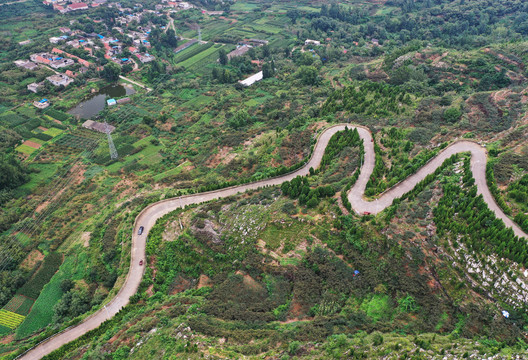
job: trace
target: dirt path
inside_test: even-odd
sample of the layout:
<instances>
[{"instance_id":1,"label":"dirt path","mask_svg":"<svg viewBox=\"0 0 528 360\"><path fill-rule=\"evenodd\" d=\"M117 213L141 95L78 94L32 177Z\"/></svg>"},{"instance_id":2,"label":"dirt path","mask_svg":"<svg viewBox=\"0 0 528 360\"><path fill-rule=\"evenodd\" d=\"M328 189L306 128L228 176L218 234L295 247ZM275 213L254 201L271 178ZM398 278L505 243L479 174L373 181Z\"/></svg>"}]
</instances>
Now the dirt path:
<instances>
[{"instance_id":1,"label":"dirt path","mask_svg":"<svg viewBox=\"0 0 528 360\"><path fill-rule=\"evenodd\" d=\"M144 85L131 79L121 75L118 77L123 80L127 81L140 87L147 90L147 92L153 91L152 90L152 89L147 87Z\"/></svg>"},{"instance_id":2,"label":"dirt path","mask_svg":"<svg viewBox=\"0 0 528 360\"><path fill-rule=\"evenodd\" d=\"M123 307L128 304L130 297L135 294L142 279L145 267L139 265L140 260L145 259L146 238L150 230L160 217L183 206L205 202L235 195L250 190L270 186L279 185L296 177L308 175L311 167L318 168L327 145L331 137L336 133L343 130L347 127L357 129L363 141L365 150L365 158L359 178L348 194L349 200L355 212L360 213L369 212L375 215L393 203L393 199L400 197L405 193L413 189L416 184L441 165L445 159L456 153L465 152L471 152L471 169L475 178L478 191L484 198L489 207L507 226L512 228L516 235L528 238L526 234L501 211L491 194L486 184L485 171L487 154L485 148L473 142L463 140L454 143L445 149L417 172L387 191L378 199L374 201L368 201L363 198L364 191L369 178L373 170L375 161L374 145L369 129L360 126L341 124L327 128L320 133L311 158L307 164L294 172L277 177L243 185L197 194L163 200L148 206L136 217L132 238L131 261L129 271L121 289L115 297L101 309L87 318L83 322L64 331L46 340L19 358L26 360L33 359L39 359L66 344L76 339L87 332L98 327L103 322L111 318ZM139 226L144 226L144 231L141 236L137 235Z\"/></svg>"}]
</instances>

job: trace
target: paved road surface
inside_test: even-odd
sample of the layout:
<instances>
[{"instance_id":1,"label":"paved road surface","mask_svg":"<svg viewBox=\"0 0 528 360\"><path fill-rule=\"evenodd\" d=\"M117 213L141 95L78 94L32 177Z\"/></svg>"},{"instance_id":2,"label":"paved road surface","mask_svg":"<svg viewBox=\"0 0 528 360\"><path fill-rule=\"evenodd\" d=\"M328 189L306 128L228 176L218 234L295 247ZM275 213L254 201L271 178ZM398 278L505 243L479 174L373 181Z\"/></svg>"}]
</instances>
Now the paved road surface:
<instances>
[{"instance_id":1,"label":"paved road surface","mask_svg":"<svg viewBox=\"0 0 528 360\"><path fill-rule=\"evenodd\" d=\"M130 297L135 294L142 279L145 267L139 265L139 261L145 258L145 243L147 235L158 219L164 215L182 206L194 204L227 197L250 190L268 186L279 185L294 178L299 175L303 176L309 174L310 167L318 168L327 145L331 137L336 133L345 129L346 124L332 126L323 131L319 136L311 158L305 166L293 172L279 177L214 191L163 200L148 206L137 216L132 237L131 262L128 274L120 291L107 305L89 317L80 324L61 333L47 340L26 353L21 359L27 360L40 358L91 330L96 328L103 322L111 318L123 307L128 304ZM413 189L415 185L442 164L444 160L457 153L464 152L471 152L471 166L476 182L478 193L482 194L490 209L520 236L528 237L520 228L504 214L495 202L487 186L485 176L486 156L486 150L478 144L468 141L457 141L445 149L416 173L387 191L377 201L368 201L363 198L365 188L375 163L374 144L369 130L359 126L348 125L348 127L357 129L364 143L365 153L365 158L359 178L348 194L349 200L354 210L360 214L367 211L376 214L392 204L394 199ZM144 226L145 230L141 236L137 235L138 226Z\"/></svg>"}]
</instances>

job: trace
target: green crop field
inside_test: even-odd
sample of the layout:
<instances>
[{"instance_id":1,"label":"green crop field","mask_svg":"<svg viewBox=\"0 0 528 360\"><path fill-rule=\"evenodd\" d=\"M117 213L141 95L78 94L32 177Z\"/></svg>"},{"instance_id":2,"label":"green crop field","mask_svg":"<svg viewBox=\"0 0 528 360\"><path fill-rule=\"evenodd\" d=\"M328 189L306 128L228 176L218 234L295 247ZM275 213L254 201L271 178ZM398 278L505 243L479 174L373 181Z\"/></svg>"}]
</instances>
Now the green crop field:
<instances>
[{"instance_id":1,"label":"green crop field","mask_svg":"<svg viewBox=\"0 0 528 360\"><path fill-rule=\"evenodd\" d=\"M36 171L30 173L30 180L25 184L21 186L21 189L32 190L55 174L57 170L59 165L55 163L48 164L32 164L30 167Z\"/></svg>"},{"instance_id":2,"label":"green crop field","mask_svg":"<svg viewBox=\"0 0 528 360\"><path fill-rule=\"evenodd\" d=\"M38 144L43 145L47 142L46 141L39 139L35 138L31 138L27 140L34 142Z\"/></svg>"},{"instance_id":3,"label":"green crop field","mask_svg":"<svg viewBox=\"0 0 528 360\"><path fill-rule=\"evenodd\" d=\"M185 66L184 64L188 60L194 57L204 51L210 48L215 44L211 43L207 43L205 44L197 44L192 46L181 53L177 54L179 55L175 57L175 62L180 66Z\"/></svg>"},{"instance_id":4,"label":"green crop field","mask_svg":"<svg viewBox=\"0 0 528 360\"><path fill-rule=\"evenodd\" d=\"M0 325L11 329L15 329L17 327L22 323L25 318L24 316L15 313L4 309L0 309Z\"/></svg>"},{"instance_id":5,"label":"green crop field","mask_svg":"<svg viewBox=\"0 0 528 360\"><path fill-rule=\"evenodd\" d=\"M191 100L188 101L183 104L182 103L182 107L189 108L195 108L208 104L212 101L213 101L213 97L204 95L200 95Z\"/></svg>"},{"instance_id":6,"label":"green crop field","mask_svg":"<svg viewBox=\"0 0 528 360\"><path fill-rule=\"evenodd\" d=\"M44 260L41 266L35 275L20 289L18 293L34 299L38 297L44 285L48 283L51 278L55 273L58 269L62 261L62 256L57 253L50 253Z\"/></svg>"},{"instance_id":7,"label":"green crop field","mask_svg":"<svg viewBox=\"0 0 528 360\"><path fill-rule=\"evenodd\" d=\"M231 6L231 10L234 11L251 11L258 8L259 6L260 5L255 3L241 2L237 1Z\"/></svg>"},{"instance_id":8,"label":"green crop field","mask_svg":"<svg viewBox=\"0 0 528 360\"><path fill-rule=\"evenodd\" d=\"M36 151L37 149L34 148L26 145L20 145L16 147L15 150L25 154L29 155Z\"/></svg>"},{"instance_id":9,"label":"green crop field","mask_svg":"<svg viewBox=\"0 0 528 360\"><path fill-rule=\"evenodd\" d=\"M88 270L86 263L87 260L86 253L80 253L78 256L68 257L65 262L61 265L59 270L52 278L49 282L43 289L35 302L31 311L22 324L18 328L16 334L16 338L23 338L44 327L50 323L54 315L53 307L60 299L63 294L60 288L60 283L65 279L78 280L83 278Z\"/></svg>"},{"instance_id":10,"label":"green crop field","mask_svg":"<svg viewBox=\"0 0 528 360\"><path fill-rule=\"evenodd\" d=\"M216 51L220 50L214 47L211 47L207 49L184 61L179 64L180 66L189 67L193 65L193 64L210 55L213 53L218 52Z\"/></svg>"},{"instance_id":11,"label":"green crop field","mask_svg":"<svg viewBox=\"0 0 528 360\"><path fill-rule=\"evenodd\" d=\"M174 168L158 174L153 177L153 179L157 182L169 176L176 175L180 173L182 171L183 167L188 165L189 163L190 162L186 161Z\"/></svg>"},{"instance_id":12,"label":"green crop field","mask_svg":"<svg viewBox=\"0 0 528 360\"><path fill-rule=\"evenodd\" d=\"M25 316L30 312L30 310L34 303L34 300L21 295L16 295L4 306L4 310L16 313L20 315Z\"/></svg>"},{"instance_id":13,"label":"green crop field","mask_svg":"<svg viewBox=\"0 0 528 360\"><path fill-rule=\"evenodd\" d=\"M257 24L251 24L249 27L256 31L260 31L266 33L278 34L282 32L283 30L282 28L274 26L270 24L261 24L263 25Z\"/></svg>"},{"instance_id":14,"label":"green crop field","mask_svg":"<svg viewBox=\"0 0 528 360\"><path fill-rule=\"evenodd\" d=\"M215 47L216 51L211 52L206 56L203 57L190 66L189 69L198 73L204 73L204 71L211 71L209 67L214 67L217 63L219 55L219 50L222 48L228 53L236 48L234 45L224 45L220 47Z\"/></svg>"},{"instance_id":15,"label":"green crop field","mask_svg":"<svg viewBox=\"0 0 528 360\"><path fill-rule=\"evenodd\" d=\"M62 133L63 131L63 130L52 127L53 128L50 128L46 131L44 131L44 134L51 135L49 136L55 137Z\"/></svg>"}]
</instances>

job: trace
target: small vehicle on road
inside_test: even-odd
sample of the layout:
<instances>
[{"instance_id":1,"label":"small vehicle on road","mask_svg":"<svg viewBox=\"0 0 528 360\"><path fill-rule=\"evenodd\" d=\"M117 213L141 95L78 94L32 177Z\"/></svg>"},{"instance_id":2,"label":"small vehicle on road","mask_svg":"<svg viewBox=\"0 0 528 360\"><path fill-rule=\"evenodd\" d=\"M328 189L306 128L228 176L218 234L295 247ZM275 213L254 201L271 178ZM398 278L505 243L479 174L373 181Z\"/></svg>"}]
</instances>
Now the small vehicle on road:
<instances>
[{"instance_id":1,"label":"small vehicle on road","mask_svg":"<svg viewBox=\"0 0 528 360\"><path fill-rule=\"evenodd\" d=\"M142 266L143 264L143 262L142 258L139 262L139 265Z\"/></svg>"},{"instance_id":2,"label":"small vehicle on road","mask_svg":"<svg viewBox=\"0 0 528 360\"><path fill-rule=\"evenodd\" d=\"M372 213L367 211L362 214L364 215L372 215L370 214Z\"/></svg>"},{"instance_id":3,"label":"small vehicle on road","mask_svg":"<svg viewBox=\"0 0 528 360\"><path fill-rule=\"evenodd\" d=\"M138 235L142 235L142 234L144 230L144 226L140 226L138 231Z\"/></svg>"}]
</instances>

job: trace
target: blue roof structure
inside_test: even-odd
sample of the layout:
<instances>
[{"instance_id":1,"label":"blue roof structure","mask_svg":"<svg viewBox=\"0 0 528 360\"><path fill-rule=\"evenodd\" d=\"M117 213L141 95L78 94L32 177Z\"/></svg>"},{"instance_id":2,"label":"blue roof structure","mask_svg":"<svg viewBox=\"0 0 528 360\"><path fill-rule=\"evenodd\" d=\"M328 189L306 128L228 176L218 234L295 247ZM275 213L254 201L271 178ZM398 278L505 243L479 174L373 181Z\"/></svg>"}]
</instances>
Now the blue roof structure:
<instances>
[{"instance_id":1,"label":"blue roof structure","mask_svg":"<svg viewBox=\"0 0 528 360\"><path fill-rule=\"evenodd\" d=\"M355 270L354 273L354 275L359 275L360 272L357 270Z\"/></svg>"},{"instance_id":2,"label":"blue roof structure","mask_svg":"<svg viewBox=\"0 0 528 360\"><path fill-rule=\"evenodd\" d=\"M109 99L108 101L107 99L107 104L110 105L115 105L117 103L115 99Z\"/></svg>"},{"instance_id":3,"label":"blue roof structure","mask_svg":"<svg viewBox=\"0 0 528 360\"><path fill-rule=\"evenodd\" d=\"M122 58L121 61L124 62L128 61L130 59L126 58Z\"/></svg>"},{"instance_id":4,"label":"blue roof structure","mask_svg":"<svg viewBox=\"0 0 528 360\"><path fill-rule=\"evenodd\" d=\"M101 39L105 38L104 37L103 35L97 34L97 36Z\"/></svg>"},{"instance_id":5,"label":"blue roof structure","mask_svg":"<svg viewBox=\"0 0 528 360\"><path fill-rule=\"evenodd\" d=\"M44 103L48 101L47 99L42 99L38 102L43 103Z\"/></svg>"}]
</instances>

